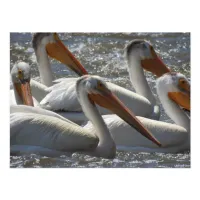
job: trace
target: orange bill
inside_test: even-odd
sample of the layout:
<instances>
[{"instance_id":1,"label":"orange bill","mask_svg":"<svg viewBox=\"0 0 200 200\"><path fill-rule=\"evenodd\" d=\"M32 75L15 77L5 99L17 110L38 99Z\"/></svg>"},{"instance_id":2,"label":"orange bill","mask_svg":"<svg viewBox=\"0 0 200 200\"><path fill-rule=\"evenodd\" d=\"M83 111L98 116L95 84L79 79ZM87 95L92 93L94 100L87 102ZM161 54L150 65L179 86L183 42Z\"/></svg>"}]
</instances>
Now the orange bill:
<instances>
[{"instance_id":1,"label":"orange bill","mask_svg":"<svg viewBox=\"0 0 200 200\"><path fill-rule=\"evenodd\" d=\"M141 64L144 69L151 72L157 76L158 77L159 77L166 73L170 72L170 69L168 68L167 67L163 62L158 56L154 50L152 46L151 51L151 53L153 57L154 58L150 58L141 60Z\"/></svg>"},{"instance_id":2,"label":"orange bill","mask_svg":"<svg viewBox=\"0 0 200 200\"><path fill-rule=\"evenodd\" d=\"M168 95L168 97L172 100L177 104L187 110L190 111L190 95L188 94L186 94L182 92L169 92Z\"/></svg>"},{"instance_id":3,"label":"orange bill","mask_svg":"<svg viewBox=\"0 0 200 200\"><path fill-rule=\"evenodd\" d=\"M161 146L160 142L148 131L136 117L114 94L110 93L108 93L104 95L96 94L89 94L89 98L91 101L96 103L101 106L110 110L114 113L116 114L125 121L131 126L139 132L145 137L147 138L159 146Z\"/></svg>"},{"instance_id":4,"label":"orange bill","mask_svg":"<svg viewBox=\"0 0 200 200\"><path fill-rule=\"evenodd\" d=\"M27 82L19 83L15 83L15 87L20 98L21 98L24 105L33 106L34 106L31 92L30 85L29 81L25 81Z\"/></svg>"},{"instance_id":5,"label":"orange bill","mask_svg":"<svg viewBox=\"0 0 200 200\"><path fill-rule=\"evenodd\" d=\"M59 38L57 34L55 32L54 35L55 42L47 44L46 47L47 54L51 57L57 60L66 65L76 73L80 76L87 74L89 74L88 73L82 65L68 49L62 42Z\"/></svg>"}]
</instances>

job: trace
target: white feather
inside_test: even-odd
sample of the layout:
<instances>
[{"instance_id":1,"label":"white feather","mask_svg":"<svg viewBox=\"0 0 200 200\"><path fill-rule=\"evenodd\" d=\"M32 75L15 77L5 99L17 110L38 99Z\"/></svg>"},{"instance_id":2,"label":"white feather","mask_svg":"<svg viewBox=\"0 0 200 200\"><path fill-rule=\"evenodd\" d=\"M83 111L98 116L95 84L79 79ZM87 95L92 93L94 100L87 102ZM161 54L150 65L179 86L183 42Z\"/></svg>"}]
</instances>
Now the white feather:
<instances>
[{"instance_id":1,"label":"white feather","mask_svg":"<svg viewBox=\"0 0 200 200\"><path fill-rule=\"evenodd\" d=\"M136 152L140 152L143 147L143 151L152 152L169 152L173 153L182 151L189 150L190 146L188 140L189 135L186 129L180 126L163 122L153 120L142 117L137 117L141 122L155 137L162 144L161 148L157 146L153 143L144 137L137 131L131 127L129 125L116 115L108 115L102 116L116 144L118 149L125 150L127 147L127 150ZM83 127L91 131L96 131L92 125L90 121Z\"/></svg>"},{"instance_id":2,"label":"white feather","mask_svg":"<svg viewBox=\"0 0 200 200\"><path fill-rule=\"evenodd\" d=\"M25 116L24 113L14 113L10 115L10 145L22 145L39 146L60 151L69 151L90 150L98 145L98 140L95 136L85 129L76 125L67 122L57 118L50 116L32 113L27 113Z\"/></svg>"},{"instance_id":3,"label":"white feather","mask_svg":"<svg viewBox=\"0 0 200 200\"><path fill-rule=\"evenodd\" d=\"M44 108L56 111L56 110L73 111L82 111L82 109L78 100L75 87L76 79L72 80L66 80L54 85L47 90L51 92L39 103L42 105L43 109ZM150 113L151 113L152 109L150 102L145 98L133 92L116 85L109 82L107 82L107 86L125 105L137 115L146 116ZM110 114L111 112L101 107L99 107L100 113L103 114Z\"/></svg>"}]
</instances>

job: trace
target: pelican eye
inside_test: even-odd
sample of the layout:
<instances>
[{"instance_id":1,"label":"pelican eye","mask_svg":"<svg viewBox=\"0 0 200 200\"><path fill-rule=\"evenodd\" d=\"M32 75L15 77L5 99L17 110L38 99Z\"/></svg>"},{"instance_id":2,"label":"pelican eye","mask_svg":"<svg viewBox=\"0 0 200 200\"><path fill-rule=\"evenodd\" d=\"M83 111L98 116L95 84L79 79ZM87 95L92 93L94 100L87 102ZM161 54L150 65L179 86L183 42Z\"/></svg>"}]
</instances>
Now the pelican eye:
<instances>
[{"instance_id":1,"label":"pelican eye","mask_svg":"<svg viewBox=\"0 0 200 200\"><path fill-rule=\"evenodd\" d=\"M19 79L23 79L24 77L23 71L20 69L18 71L18 77Z\"/></svg>"},{"instance_id":2,"label":"pelican eye","mask_svg":"<svg viewBox=\"0 0 200 200\"><path fill-rule=\"evenodd\" d=\"M104 84L100 82L98 82L97 88L100 89L104 89Z\"/></svg>"},{"instance_id":3,"label":"pelican eye","mask_svg":"<svg viewBox=\"0 0 200 200\"><path fill-rule=\"evenodd\" d=\"M190 92L190 84L188 84L188 83L184 78L180 78L178 82L178 85L180 89L185 91Z\"/></svg>"},{"instance_id":4,"label":"pelican eye","mask_svg":"<svg viewBox=\"0 0 200 200\"><path fill-rule=\"evenodd\" d=\"M181 84L185 84L186 83L185 79L181 78L180 80L179 78L179 83Z\"/></svg>"}]
</instances>

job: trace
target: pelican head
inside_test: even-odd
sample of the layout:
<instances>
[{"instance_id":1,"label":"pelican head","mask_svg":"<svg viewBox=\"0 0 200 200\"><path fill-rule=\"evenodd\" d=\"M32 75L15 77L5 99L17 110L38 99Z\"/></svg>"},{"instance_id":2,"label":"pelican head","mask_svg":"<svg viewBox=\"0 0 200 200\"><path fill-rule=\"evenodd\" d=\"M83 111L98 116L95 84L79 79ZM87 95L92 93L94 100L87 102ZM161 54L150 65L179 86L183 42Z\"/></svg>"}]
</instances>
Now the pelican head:
<instances>
[{"instance_id":1,"label":"pelican head","mask_svg":"<svg viewBox=\"0 0 200 200\"><path fill-rule=\"evenodd\" d=\"M172 72L171 73L167 73L165 74L157 80L157 91L159 96L162 96L164 92L166 95L167 93L168 98L178 105L189 111L190 111L190 83L184 75L180 73Z\"/></svg>"},{"instance_id":2,"label":"pelican head","mask_svg":"<svg viewBox=\"0 0 200 200\"><path fill-rule=\"evenodd\" d=\"M17 62L13 67L11 71L11 76L12 80L15 90L17 93L22 103L26 105L33 106L33 101L30 86L30 68L29 64L28 64L24 62Z\"/></svg>"},{"instance_id":3,"label":"pelican head","mask_svg":"<svg viewBox=\"0 0 200 200\"><path fill-rule=\"evenodd\" d=\"M150 42L147 41L142 39L135 39L128 44L125 49L125 54L127 58L128 62L132 56L133 57L140 62L142 67L146 70L151 72L154 74L158 77L159 77L168 72L170 72L170 71L158 56L155 51L153 47Z\"/></svg>"},{"instance_id":4,"label":"pelican head","mask_svg":"<svg viewBox=\"0 0 200 200\"><path fill-rule=\"evenodd\" d=\"M80 99L80 91L85 90L85 93L88 94L88 97L92 105L95 106L95 103L100 106L110 110L111 111L115 114L116 114L144 136L159 146L161 146L160 142L147 130L131 111L113 94L109 89L106 83L98 76L86 75L79 78L79 79L76 84L76 89L78 98Z\"/></svg>"},{"instance_id":5,"label":"pelican head","mask_svg":"<svg viewBox=\"0 0 200 200\"><path fill-rule=\"evenodd\" d=\"M57 33L35 33L34 36L33 34L32 45L36 53L37 53L38 49L42 49L42 50L46 51L47 55L57 60L66 65L76 73L81 76L85 74L88 74L84 67L81 64L67 48L62 42L59 37Z\"/></svg>"}]
</instances>

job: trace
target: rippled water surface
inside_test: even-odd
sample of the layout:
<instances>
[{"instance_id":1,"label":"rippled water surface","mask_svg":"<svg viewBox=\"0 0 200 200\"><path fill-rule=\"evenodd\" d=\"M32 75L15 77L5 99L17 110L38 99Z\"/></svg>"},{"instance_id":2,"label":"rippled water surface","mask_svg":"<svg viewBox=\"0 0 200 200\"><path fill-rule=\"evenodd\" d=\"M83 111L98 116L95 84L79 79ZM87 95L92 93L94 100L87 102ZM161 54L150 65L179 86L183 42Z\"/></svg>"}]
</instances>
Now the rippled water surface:
<instances>
[{"instance_id":1,"label":"rippled water surface","mask_svg":"<svg viewBox=\"0 0 200 200\"><path fill-rule=\"evenodd\" d=\"M127 64L125 59L123 50L126 44L130 41L137 38L145 39L151 42L163 61L174 71L178 71L184 74L190 80L190 33L60 33L59 35L64 42L80 61L87 70L92 74L97 74L108 79L114 83L132 90L134 90L131 85L127 70ZM186 152L177 154L147 153L117 152L116 158L111 160L93 157L86 155L75 153L68 157L66 156L62 156L58 158L51 158L35 155L13 156L10 157L10 166L13 167L141 167L145 168L158 167L167 167L186 168L190 167L190 153ZM31 33L11 33L10 38L10 48L11 68L16 61L21 60L29 63L31 67L31 74L34 79L39 80L39 75L34 52L31 46ZM68 77L72 77L76 76L75 74L63 65L53 60L51 63L55 78ZM155 78L151 73L146 73L147 78L154 93L157 97L155 89ZM161 109L161 121L173 123L174 122Z\"/></svg>"}]
</instances>

